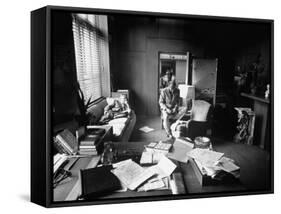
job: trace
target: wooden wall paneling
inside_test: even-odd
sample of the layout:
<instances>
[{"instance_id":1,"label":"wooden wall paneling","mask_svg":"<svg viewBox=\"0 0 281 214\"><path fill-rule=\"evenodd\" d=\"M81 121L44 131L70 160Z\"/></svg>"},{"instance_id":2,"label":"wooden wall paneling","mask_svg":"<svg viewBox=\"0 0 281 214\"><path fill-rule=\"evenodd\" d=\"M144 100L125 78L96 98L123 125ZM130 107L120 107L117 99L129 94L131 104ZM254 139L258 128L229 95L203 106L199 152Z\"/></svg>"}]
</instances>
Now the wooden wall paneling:
<instances>
[{"instance_id":1,"label":"wooden wall paneling","mask_svg":"<svg viewBox=\"0 0 281 214\"><path fill-rule=\"evenodd\" d=\"M150 110L146 113L149 115L158 115L159 113L158 102L158 92L157 94L158 86L158 56L159 52L166 52L185 53L188 51L192 52L196 54L201 55L203 49L200 47L193 47L188 41L184 40L157 39L152 38L148 38L147 41L147 52L146 57L147 61L146 66L146 70L148 75L149 81L146 87L145 87L147 91L149 90L150 92L147 98L149 104L148 109Z\"/></svg>"},{"instance_id":2,"label":"wooden wall paneling","mask_svg":"<svg viewBox=\"0 0 281 214\"><path fill-rule=\"evenodd\" d=\"M127 89L131 90L132 97L133 97L132 101L132 105L136 112L137 113L141 113L144 107L145 107L145 103L144 86L146 85L144 76L145 74L145 53L139 52L125 52L120 54L119 61L119 88L117 89Z\"/></svg>"}]
</instances>

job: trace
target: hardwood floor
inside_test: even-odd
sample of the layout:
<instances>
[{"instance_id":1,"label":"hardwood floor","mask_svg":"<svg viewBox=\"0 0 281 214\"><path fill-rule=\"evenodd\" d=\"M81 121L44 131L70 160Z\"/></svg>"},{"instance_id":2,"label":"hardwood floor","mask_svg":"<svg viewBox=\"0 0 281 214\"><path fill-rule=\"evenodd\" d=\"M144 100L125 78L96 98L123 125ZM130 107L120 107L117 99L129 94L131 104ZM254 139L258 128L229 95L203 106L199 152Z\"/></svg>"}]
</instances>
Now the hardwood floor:
<instances>
[{"instance_id":1,"label":"hardwood floor","mask_svg":"<svg viewBox=\"0 0 281 214\"><path fill-rule=\"evenodd\" d=\"M140 141L149 142L153 141L166 140L167 138L166 134L164 129L161 128L161 121L160 116L149 117L145 116L137 116L136 124L134 130L130 139L130 141ZM154 129L154 130L148 133L143 132L138 129L144 126L147 126Z\"/></svg>"}]
</instances>

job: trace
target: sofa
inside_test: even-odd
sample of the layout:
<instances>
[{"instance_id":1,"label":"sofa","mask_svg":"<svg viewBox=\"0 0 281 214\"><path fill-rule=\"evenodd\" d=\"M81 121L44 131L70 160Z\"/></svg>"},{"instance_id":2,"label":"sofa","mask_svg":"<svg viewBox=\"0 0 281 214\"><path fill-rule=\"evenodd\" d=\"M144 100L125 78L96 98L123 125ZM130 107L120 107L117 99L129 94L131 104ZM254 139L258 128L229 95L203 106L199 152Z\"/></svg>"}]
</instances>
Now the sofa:
<instances>
[{"instance_id":1,"label":"sofa","mask_svg":"<svg viewBox=\"0 0 281 214\"><path fill-rule=\"evenodd\" d=\"M113 130L113 137L112 141L121 142L128 142L130 138L136 122L136 116L134 111L132 110L130 114L126 117L118 118L110 120L106 125L108 126L108 125L112 126ZM118 99L118 97L113 98L111 97L107 97L109 98L104 98L100 101L97 103L93 105L88 109L88 113L92 119L91 118L91 123L99 126L99 122L104 112L104 108L110 103L112 103L113 99Z\"/></svg>"}]
</instances>

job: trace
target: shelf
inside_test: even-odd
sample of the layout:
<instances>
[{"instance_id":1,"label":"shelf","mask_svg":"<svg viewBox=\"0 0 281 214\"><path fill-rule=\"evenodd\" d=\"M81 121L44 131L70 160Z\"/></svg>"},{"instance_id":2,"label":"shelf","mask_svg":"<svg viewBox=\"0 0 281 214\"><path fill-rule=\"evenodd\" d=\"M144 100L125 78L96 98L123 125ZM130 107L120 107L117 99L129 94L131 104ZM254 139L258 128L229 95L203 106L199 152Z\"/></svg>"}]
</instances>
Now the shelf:
<instances>
[{"instance_id":1,"label":"shelf","mask_svg":"<svg viewBox=\"0 0 281 214\"><path fill-rule=\"evenodd\" d=\"M265 103L269 104L270 103L269 99L265 99L264 97L260 97L250 94L245 93L241 93L241 96L246 97L250 99L251 99Z\"/></svg>"}]
</instances>

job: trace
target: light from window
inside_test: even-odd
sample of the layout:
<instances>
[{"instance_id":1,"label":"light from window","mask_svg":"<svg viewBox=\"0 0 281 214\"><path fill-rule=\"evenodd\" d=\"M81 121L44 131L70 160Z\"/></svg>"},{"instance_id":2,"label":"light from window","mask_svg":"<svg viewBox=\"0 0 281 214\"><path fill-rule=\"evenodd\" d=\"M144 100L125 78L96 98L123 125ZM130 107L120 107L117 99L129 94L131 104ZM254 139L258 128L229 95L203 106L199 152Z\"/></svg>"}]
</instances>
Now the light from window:
<instances>
[{"instance_id":1,"label":"light from window","mask_svg":"<svg viewBox=\"0 0 281 214\"><path fill-rule=\"evenodd\" d=\"M98 30L98 19L96 15L84 14L74 14L73 17L73 31L75 51L76 62L77 78L81 89L84 95L84 102L86 103L90 98L92 102L102 96L102 87L100 65L100 50Z\"/></svg>"}]
</instances>

